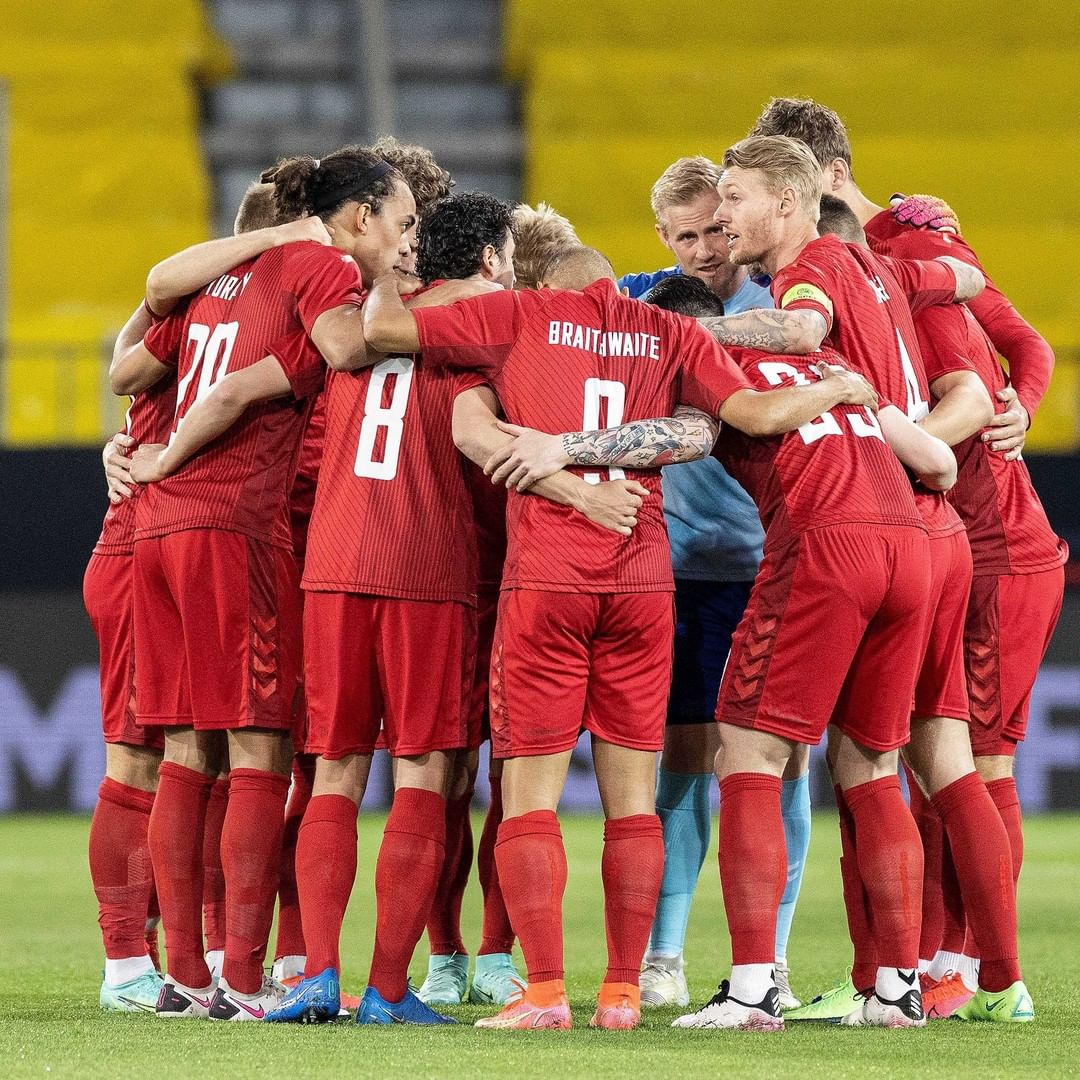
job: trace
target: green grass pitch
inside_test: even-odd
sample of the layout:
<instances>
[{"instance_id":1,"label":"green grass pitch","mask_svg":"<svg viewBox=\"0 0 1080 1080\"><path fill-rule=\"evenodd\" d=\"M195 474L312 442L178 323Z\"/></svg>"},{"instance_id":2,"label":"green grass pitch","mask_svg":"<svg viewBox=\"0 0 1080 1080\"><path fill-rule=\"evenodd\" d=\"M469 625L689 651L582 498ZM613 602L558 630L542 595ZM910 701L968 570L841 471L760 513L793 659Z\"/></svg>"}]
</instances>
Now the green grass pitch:
<instances>
[{"instance_id":1,"label":"green grass pitch","mask_svg":"<svg viewBox=\"0 0 1080 1080\"><path fill-rule=\"evenodd\" d=\"M1080 1075L1080 998L1074 996L1080 955L1080 818L1052 815L1027 822L1027 853L1021 885L1022 954L1038 1017L1034 1024L1011 1028L937 1021L922 1031L886 1031L791 1025L780 1035L674 1031L668 1026L676 1010L647 1013L641 1029L630 1033L589 1031L587 1024L605 953L599 871L601 823L593 817L568 818L563 822L571 871L565 906L567 978L577 1025L572 1033L481 1032L471 1028L481 1009L455 1009L462 1025L452 1029L361 1029L349 1024L309 1027L157 1021L149 1016L105 1015L96 1007L102 956L85 856L88 819L76 817L15 817L0 820L0 1077L180 1078L185 1077L259 1078L460 1077L781 1077L799 1080L821 1077L1043 1078ZM817 815L809 866L789 954L796 994L812 995L842 975L849 956L840 897L835 820ZM688 937L688 970L694 1001L703 1001L727 968L729 953L714 856L705 865ZM373 815L360 819L360 870L343 940L346 989L360 990L371 948L373 860L383 819ZM474 879L466 898L466 940L476 944L478 929L478 888ZM411 975L419 983L427 956L422 943Z\"/></svg>"}]
</instances>

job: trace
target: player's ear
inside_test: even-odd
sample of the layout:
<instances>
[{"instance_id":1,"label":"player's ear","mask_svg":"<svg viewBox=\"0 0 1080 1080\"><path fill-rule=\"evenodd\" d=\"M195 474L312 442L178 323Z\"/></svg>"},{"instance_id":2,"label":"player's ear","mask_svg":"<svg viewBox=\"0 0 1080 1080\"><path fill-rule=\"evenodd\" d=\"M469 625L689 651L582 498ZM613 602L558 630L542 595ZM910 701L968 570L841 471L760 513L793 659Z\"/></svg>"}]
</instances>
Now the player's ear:
<instances>
[{"instance_id":1,"label":"player's ear","mask_svg":"<svg viewBox=\"0 0 1080 1080\"><path fill-rule=\"evenodd\" d=\"M828 169L830 188L832 192L841 189L850 177L850 170L846 162L840 158L834 158Z\"/></svg>"},{"instance_id":2,"label":"player's ear","mask_svg":"<svg viewBox=\"0 0 1080 1080\"><path fill-rule=\"evenodd\" d=\"M654 226L657 235L661 243L666 247L670 248L670 244L668 240L667 232L665 228L660 222L656 222Z\"/></svg>"},{"instance_id":3,"label":"player's ear","mask_svg":"<svg viewBox=\"0 0 1080 1080\"><path fill-rule=\"evenodd\" d=\"M358 203L356 209L355 225L358 234L363 235L367 233L372 213L371 205L367 203Z\"/></svg>"}]
</instances>

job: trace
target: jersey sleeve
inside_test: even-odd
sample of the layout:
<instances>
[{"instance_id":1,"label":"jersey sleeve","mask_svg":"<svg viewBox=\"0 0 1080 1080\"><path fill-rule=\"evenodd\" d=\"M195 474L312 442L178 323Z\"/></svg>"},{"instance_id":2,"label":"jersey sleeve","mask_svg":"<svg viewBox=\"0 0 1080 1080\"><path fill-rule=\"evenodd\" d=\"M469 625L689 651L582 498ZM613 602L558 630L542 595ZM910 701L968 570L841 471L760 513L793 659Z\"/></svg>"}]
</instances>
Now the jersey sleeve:
<instances>
[{"instance_id":1,"label":"jersey sleeve","mask_svg":"<svg viewBox=\"0 0 1080 1080\"><path fill-rule=\"evenodd\" d=\"M309 333L318 317L326 311L348 304L360 306L362 302L360 271L352 258L333 247L306 242L294 245L296 250L290 252L283 276L283 284L291 290L296 299L298 316L305 331Z\"/></svg>"},{"instance_id":2,"label":"jersey sleeve","mask_svg":"<svg viewBox=\"0 0 1080 1080\"><path fill-rule=\"evenodd\" d=\"M830 284L826 275L816 268L796 261L778 272L771 285L772 294L777 308L783 310L805 310L818 312L825 320L827 334L832 330L834 316L833 302L830 296Z\"/></svg>"},{"instance_id":3,"label":"jersey sleeve","mask_svg":"<svg viewBox=\"0 0 1080 1080\"><path fill-rule=\"evenodd\" d=\"M522 327L529 304L525 297L535 298L536 294L513 290L501 290L462 300L450 305L416 309L411 312L415 320L423 357L428 366L476 370L490 378L500 370Z\"/></svg>"},{"instance_id":4,"label":"jersey sleeve","mask_svg":"<svg viewBox=\"0 0 1080 1080\"><path fill-rule=\"evenodd\" d=\"M934 306L953 303L956 295L956 279L954 271L948 265L933 258L916 259L879 255L878 260L884 264L903 290L913 314L918 314Z\"/></svg>"},{"instance_id":5,"label":"jersey sleeve","mask_svg":"<svg viewBox=\"0 0 1080 1080\"><path fill-rule=\"evenodd\" d=\"M718 417L723 402L734 393L751 387L751 383L733 358L698 323L687 319L680 343L680 368L678 401Z\"/></svg>"},{"instance_id":6,"label":"jersey sleeve","mask_svg":"<svg viewBox=\"0 0 1080 1080\"><path fill-rule=\"evenodd\" d=\"M278 362L289 381L295 397L301 399L318 393L324 388L326 368L323 358L306 333L298 330L282 337L270 345L268 351Z\"/></svg>"},{"instance_id":7,"label":"jersey sleeve","mask_svg":"<svg viewBox=\"0 0 1080 1080\"><path fill-rule=\"evenodd\" d=\"M150 328L143 337L143 345L152 356L162 364L175 369L178 365L185 337L187 302L175 308L168 316L160 317L152 314L153 321Z\"/></svg>"}]
</instances>

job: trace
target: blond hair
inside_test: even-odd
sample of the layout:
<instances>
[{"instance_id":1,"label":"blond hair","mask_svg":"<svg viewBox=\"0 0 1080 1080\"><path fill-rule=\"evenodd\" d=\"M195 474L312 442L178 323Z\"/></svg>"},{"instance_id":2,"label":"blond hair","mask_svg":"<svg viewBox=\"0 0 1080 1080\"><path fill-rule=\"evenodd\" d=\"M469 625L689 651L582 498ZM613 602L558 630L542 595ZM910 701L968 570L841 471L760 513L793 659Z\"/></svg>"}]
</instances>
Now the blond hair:
<instances>
[{"instance_id":1,"label":"blond hair","mask_svg":"<svg viewBox=\"0 0 1080 1080\"><path fill-rule=\"evenodd\" d=\"M809 147L799 140L783 136L749 136L725 151L723 162L725 170L733 167L760 172L769 191L778 195L786 186L793 189L801 206L816 224L820 211L821 181L821 168Z\"/></svg>"},{"instance_id":2,"label":"blond hair","mask_svg":"<svg viewBox=\"0 0 1080 1080\"><path fill-rule=\"evenodd\" d=\"M610 262L602 253L588 246L577 245L563 250L550 262L543 279L543 284L552 288L581 290L596 281L603 279L617 280Z\"/></svg>"},{"instance_id":3,"label":"blond hair","mask_svg":"<svg viewBox=\"0 0 1080 1080\"><path fill-rule=\"evenodd\" d=\"M518 286L526 288L538 288L554 259L568 248L579 246L581 242L569 220L555 211L550 205L540 202L535 208L527 204L518 204L513 212L513 231L516 244L513 262Z\"/></svg>"},{"instance_id":4,"label":"blond hair","mask_svg":"<svg viewBox=\"0 0 1080 1080\"><path fill-rule=\"evenodd\" d=\"M673 206L684 206L708 192L715 192L722 172L719 166L704 156L682 157L667 167L653 186L651 193L651 205L658 222L663 211Z\"/></svg>"},{"instance_id":5,"label":"blond hair","mask_svg":"<svg viewBox=\"0 0 1080 1080\"><path fill-rule=\"evenodd\" d=\"M252 231L277 225L287 219L279 217L274 202L274 184L255 182L248 186L238 209L233 228L234 236Z\"/></svg>"}]
</instances>

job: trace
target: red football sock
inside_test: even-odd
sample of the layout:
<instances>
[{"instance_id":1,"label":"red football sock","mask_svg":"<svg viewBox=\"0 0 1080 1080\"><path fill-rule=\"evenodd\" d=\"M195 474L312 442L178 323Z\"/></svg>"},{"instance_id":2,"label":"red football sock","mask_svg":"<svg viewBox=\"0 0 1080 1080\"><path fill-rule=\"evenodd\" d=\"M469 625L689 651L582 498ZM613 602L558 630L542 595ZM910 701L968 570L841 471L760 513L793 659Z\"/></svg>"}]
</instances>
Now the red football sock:
<instances>
[{"instance_id":1,"label":"red football sock","mask_svg":"<svg viewBox=\"0 0 1080 1080\"><path fill-rule=\"evenodd\" d=\"M944 902L942 894L942 871L944 832L940 819L931 802L924 795L912 771L905 762L904 769L908 784L910 808L919 831L924 853L924 877L922 897L922 918L919 951L920 959L932 960L941 946L945 919Z\"/></svg>"},{"instance_id":2,"label":"red football sock","mask_svg":"<svg viewBox=\"0 0 1080 1080\"><path fill-rule=\"evenodd\" d=\"M483 897L482 941L478 951L479 955L511 953L515 935L510 922L499 881L495 853L498 831L503 819L501 784L501 776L489 777L491 797L477 851L477 865Z\"/></svg>"},{"instance_id":3,"label":"red football sock","mask_svg":"<svg viewBox=\"0 0 1080 1080\"><path fill-rule=\"evenodd\" d=\"M775 933L777 910L786 884L787 858L780 799L781 778L759 773L744 772L729 775L720 781L719 866L725 908L731 939L733 965L773 963L775 955Z\"/></svg>"},{"instance_id":4,"label":"red football sock","mask_svg":"<svg viewBox=\"0 0 1080 1080\"><path fill-rule=\"evenodd\" d=\"M298 836L304 814L311 799L315 767L314 756L297 754L294 758L292 772L292 783L285 814L279 875L278 896L279 909L276 941L274 958L305 955L305 945L297 887L296 858Z\"/></svg>"},{"instance_id":5,"label":"red football sock","mask_svg":"<svg viewBox=\"0 0 1080 1080\"><path fill-rule=\"evenodd\" d=\"M446 832L444 860L427 923L430 953L436 955L466 954L461 934L461 909L464 892L471 874L474 848L470 812L474 788L471 782L462 796L446 801Z\"/></svg>"},{"instance_id":6,"label":"red football sock","mask_svg":"<svg viewBox=\"0 0 1080 1080\"><path fill-rule=\"evenodd\" d=\"M154 801L154 794L121 783L106 776L100 786L89 835L89 860L91 877L99 909L99 918L106 958L123 959L147 954L146 927L150 897L153 887L153 873L147 836L150 815Z\"/></svg>"},{"instance_id":7,"label":"red football sock","mask_svg":"<svg viewBox=\"0 0 1080 1080\"><path fill-rule=\"evenodd\" d=\"M1014 884L1018 882L1023 859L1024 847L1022 824L1022 814L1014 777L1006 777L988 782L986 786L997 808L1009 836Z\"/></svg>"},{"instance_id":8,"label":"red football sock","mask_svg":"<svg viewBox=\"0 0 1080 1080\"><path fill-rule=\"evenodd\" d=\"M657 904L664 866L664 847L662 826L658 815L632 815L605 821L604 844L601 868L604 888L605 920L609 964L603 982L638 985L642 957L646 950Z\"/></svg>"},{"instance_id":9,"label":"red football sock","mask_svg":"<svg viewBox=\"0 0 1080 1080\"><path fill-rule=\"evenodd\" d=\"M918 960L923 868L923 855L917 827L902 796L898 776L889 776L858 785L844 791L844 799L855 821L856 851L860 876L869 901L878 966L915 970Z\"/></svg>"},{"instance_id":10,"label":"red football sock","mask_svg":"<svg viewBox=\"0 0 1080 1080\"><path fill-rule=\"evenodd\" d=\"M503 894L511 922L521 943L530 983L564 979L562 905L567 877L566 855L560 825L555 812L544 810L531 812L503 821L499 828L495 854Z\"/></svg>"},{"instance_id":11,"label":"red football sock","mask_svg":"<svg viewBox=\"0 0 1080 1080\"><path fill-rule=\"evenodd\" d=\"M940 949L945 952L961 954L965 952L965 939L970 937L964 903L948 836L946 835L943 843L941 869L941 883L943 907L943 925Z\"/></svg>"},{"instance_id":12,"label":"red football sock","mask_svg":"<svg viewBox=\"0 0 1080 1080\"><path fill-rule=\"evenodd\" d=\"M341 967L339 950L342 923L356 875L357 855L357 804L343 795L326 794L312 797L299 831L296 855L296 871L306 953L305 975L312 977L332 967L340 976Z\"/></svg>"},{"instance_id":13,"label":"red football sock","mask_svg":"<svg viewBox=\"0 0 1080 1080\"><path fill-rule=\"evenodd\" d=\"M228 805L221 840L222 865L226 884L226 942L222 974L231 989L244 994L256 993L262 985L262 969L272 922L279 873L281 841L289 778L272 772L253 769L232 769Z\"/></svg>"},{"instance_id":14,"label":"red football sock","mask_svg":"<svg viewBox=\"0 0 1080 1080\"><path fill-rule=\"evenodd\" d=\"M978 773L973 771L950 784L932 797L947 832L970 926L981 958L979 977L980 988L993 992L1002 991L1021 978L1018 956L1016 898L1011 876L1012 866L1008 835L1003 822L994 811L992 799Z\"/></svg>"},{"instance_id":15,"label":"red football sock","mask_svg":"<svg viewBox=\"0 0 1080 1080\"><path fill-rule=\"evenodd\" d=\"M207 805L215 778L166 760L160 767L158 788L149 822L148 839L160 907L165 925L168 976L191 989L200 989L210 984L211 978L203 957L202 912L203 884L202 858L203 836Z\"/></svg>"},{"instance_id":16,"label":"red football sock","mask_svg":"<svg viewBox=\"0 0 1080 1080\"><path fill-rule=\"evenodd\" d=\"M219 951L225 948L225 882L221 862L221 837L229 796L229 781L227 777L213 782L207 807L202 850L203 876L203 920L207 951Z\"/></svg>"},{"instance_id":17,"label":"red football sock","mask_svg":"<svg viewBox=\"0 0 1080 1080\"><path fill-rule=\"evenodd\" d=\"M388 1002L399 1002L406 994L408 966L427 920L445 857L446 800L437 793L417 788L399 788L395 793L377 860L375 878L376 906L376 936L368 983Z\"/></svg>"},{"instance_id":18,"label":"red football sock","mask_svg":"<svg viewBox=\"0 0 1080 1080\"><path fill-rule=\"evenodd\" d=\"M834 793L838 809L842 852L840 862L844 903L849 931L854 953L851 975L852 981L857 990L866 990L874 986L877 972L877 955L873 934L872 918L866 894L859 871L855 845L855 822L839 786L834 784Z\"/></svg>"}]
</instances>

